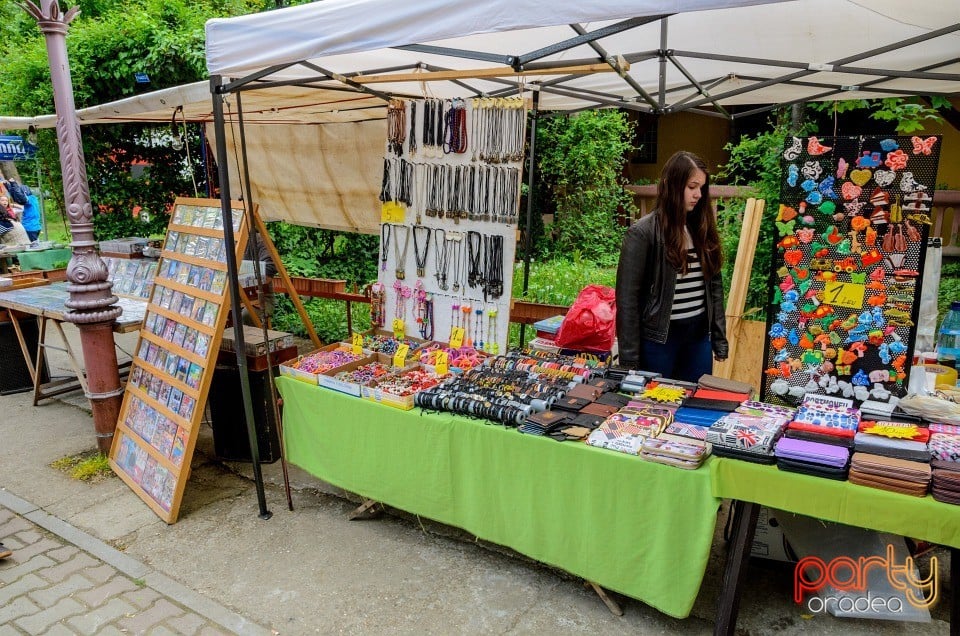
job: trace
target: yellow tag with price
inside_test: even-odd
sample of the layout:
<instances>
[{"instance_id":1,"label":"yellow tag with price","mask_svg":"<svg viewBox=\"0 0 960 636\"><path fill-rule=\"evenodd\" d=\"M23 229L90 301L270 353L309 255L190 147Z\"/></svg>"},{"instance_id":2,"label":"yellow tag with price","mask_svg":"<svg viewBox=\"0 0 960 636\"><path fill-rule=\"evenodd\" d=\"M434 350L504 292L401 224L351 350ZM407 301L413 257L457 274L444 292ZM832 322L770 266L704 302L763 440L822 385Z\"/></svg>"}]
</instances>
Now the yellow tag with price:
<instances>
[{"instance_id":1,"label":"yellow tag with price","mask_svg":"<svg viewBox=\"0 0 960 636\"><path fill-rule=\"evenodd\" d=\"M462 346L464 337L464 329L461 327L453 327L451 331L450 342L450 346L454 349L458 349Z\"/></svg>"},{"instance_id":2,"label":"yellow tag with price","mask_svg":"<svg viewBox=\"0 0 960 636\"><path fill-rule=\"evenodd\" d=\"M409 351L409 345L405 344L401 344L398 348L394 355L393 360L393 366L400 368L404 367L406 362L406 358Z\"/></svg>"},{"instance_id":3,"label":"yellow tag with price","mask_svg":"<svg viewBox=\"0 0 960 636\"><path fill-rule=\"evenodd\" d=\"M443 351L439 351L436 353L435 370L436 375L441 376L447 375L449 372L449 356L447 352Z\"/></svg>"},{"instance_id":4,"label":"yellow tag with price","mask_svg":"<svg viewBox=\"0 0 960 636\"><path fill-rule=\"evenodd\" d=\"M355 355L362 355L362 350L363 338L362 334L356 332L352 334L352 353Z\"/></svg>"},{"instance_id":5,"label":"yellow tag with price","mask_svg":"<svg viewBox=\"0 0 960 636\"><path fill-rule=\"evenodd\" d=\"M393 201L388 201L381 204L381 223L404 223L405 219L405 207L400 203Z\"/></svg>"},{"instance_id":6,"label":"yellow tag with price","mask_svg":"<svg viewBox=\"0 0 960 636\"><path fill-rule=\"evenodd\" d=\"M392 322L392 326L394 337L398 340L404 339L405 335L405 324L403 320L404 319L396 318Z\"/></svg>"},{"instance_id":7,"label":"yellow tag with price","mask_svg":"<svg viewBox=\"0 0 960 636\"><path fill-rule=\"evenodd\" d=\"M862 309L866 292L866 286L860 284L841 282L827 282L824 289L823 298L825 303L836 306L853 309Z\"/></svg>"}]
</instances>

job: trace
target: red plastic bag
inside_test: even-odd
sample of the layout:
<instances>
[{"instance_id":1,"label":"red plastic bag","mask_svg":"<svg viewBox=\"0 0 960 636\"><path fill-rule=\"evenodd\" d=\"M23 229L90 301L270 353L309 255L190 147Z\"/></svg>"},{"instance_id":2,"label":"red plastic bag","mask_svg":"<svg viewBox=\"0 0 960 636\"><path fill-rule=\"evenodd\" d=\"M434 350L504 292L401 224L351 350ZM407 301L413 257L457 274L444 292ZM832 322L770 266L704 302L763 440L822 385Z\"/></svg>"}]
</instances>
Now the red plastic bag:
<instances>
[{"instance_id":1,"label":"red plastic bag","mask_svg":"<svg viewBox=\"0 0 960 636\"><path fill-rule=\"evenodd\" d=\"M561 348L595 352L609 352L613 346L616 328L616 309L614 289L600 285L588 285L578 295L577 299L566 314L555 339L556 345Z\"/></svg>"}]
</instances>

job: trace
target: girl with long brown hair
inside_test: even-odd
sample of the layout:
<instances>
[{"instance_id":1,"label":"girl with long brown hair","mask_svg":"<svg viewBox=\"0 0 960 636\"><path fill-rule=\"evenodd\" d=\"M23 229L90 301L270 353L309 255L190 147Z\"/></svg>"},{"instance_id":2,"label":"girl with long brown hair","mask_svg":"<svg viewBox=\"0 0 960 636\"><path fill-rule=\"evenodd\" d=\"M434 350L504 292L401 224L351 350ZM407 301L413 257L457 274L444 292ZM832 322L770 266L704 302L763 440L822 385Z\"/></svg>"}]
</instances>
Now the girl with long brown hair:
<instances>
[{"instance_id":1,"label":"girl with long brown hair","mask_svg":"<svg viewBox=\"0 0 960 636\"><path fill-rule=\"evenodd\" d=\"M632 225L623 241L617 275L617 334L621 366L657 372L666 377L694 382L702 375L711 371L711 352L716 360L724 360L728 355L721 270L722 252L709 192L709 175L706 164L695 154L680 150L669 158L661 172L655 210Z\"/></svg>"}]
</instances>

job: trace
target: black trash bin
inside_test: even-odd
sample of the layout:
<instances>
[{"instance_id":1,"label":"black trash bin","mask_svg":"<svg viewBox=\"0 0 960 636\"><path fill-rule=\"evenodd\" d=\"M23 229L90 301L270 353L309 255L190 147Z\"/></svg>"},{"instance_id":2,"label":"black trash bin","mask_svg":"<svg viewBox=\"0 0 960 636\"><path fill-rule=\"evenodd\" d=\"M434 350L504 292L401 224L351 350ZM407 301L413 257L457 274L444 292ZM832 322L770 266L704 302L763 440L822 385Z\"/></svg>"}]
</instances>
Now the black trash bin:
<instances>
[{"instance_id":1,"label":"black trash bin","mask_svg":"<svg viewBox=\"0 0 960 636\"><path fill-rule=\"evenodd\" d=\"M243 403L241 396L240 373L236 365L218 364L215 369L208 399L211 411L215 453L219 459L231 461L252 461ZM281 458L281 448L278 429L273 409L270 404L269 371L248 371L260 459L264 463L273 463Z\"/></svg>"}]
</instances>

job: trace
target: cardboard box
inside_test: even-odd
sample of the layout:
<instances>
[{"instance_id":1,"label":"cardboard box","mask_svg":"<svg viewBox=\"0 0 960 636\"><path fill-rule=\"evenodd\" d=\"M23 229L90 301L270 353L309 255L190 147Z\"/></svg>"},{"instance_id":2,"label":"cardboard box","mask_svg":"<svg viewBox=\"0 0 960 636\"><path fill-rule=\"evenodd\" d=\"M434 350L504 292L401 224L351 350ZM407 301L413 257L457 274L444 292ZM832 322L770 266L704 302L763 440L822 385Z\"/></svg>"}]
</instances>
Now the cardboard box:
<instances>
[{"instance_id":1,"label":"cardboard box","mask_svg":"<svg viewBox=\"0 0 960 636\"><path fill-rule=\"evenodd\" d=\"M297 368L301 360L308 356L300 356L286 364L279 365L280 374L284 376L315 385L319 385L320 374L307 372ZM341 343L333 343L311 353L318 351L331 351L343 348L349 349L349 346ZM365 352L361 354L369 357L369 352ZM336 369L332 371L337 371L342 369Z\"/></svg>"},{"instance_id":2,"label":"cardboard box","mask_svg":"<svg viewBox=\"0 0 960 636\"><path fill-rule=\"evenodd\" d=\"M254 326L244 325L243 332L245 355L253 357L266 355L268 345L264 341L262 329ZM276 331L268 330L267 334L269 339L269 351L274 352L294 345L292 334ZM235 351L235 342L233 329L224 331L220 347L220 351Z\"/></svg>"},{"instance_id":3,"label":"cardboard box","mask_svg":"<svg viewBox=\"0 0 960 636\"><path fill-rule=\"evenodd\" d=\"M760 510L753 543L751 549L751 556L771 560L785 562L793 562L797 560L791 556L793 551L788 542L782 528L774 515L776 511L770 509L763 505Z\"/></svg>"},{"instance_id":4,"label":"cardboard box","mask_svg":"<svg viewBox=\"0 0 960 636\"><path fill-rule=\"evenodd\" d=\"M361 385L336 378L334 376L343 372L349 372L359 368L367 364L377 361L376 356L369 356L335 369L331 370L319 375L317 379L319 386L323 387L357 397L361 397Z\"/></svg>"},{"instance_id":5,"label":"cardboard box","mask_svg":"<svg viewBox=\"0 0 960 636\"><path fill-rule=\"evenodd\" d=\"M361 398L369 400L402 410L411 410L414 406L414 395L400 396L381 389L379 387L377 382L370 386L361 386ZM401 375L421 368L420 364L413 364L406 367L390 376ZM392 358L382 354L377 354L374 358L378 361L385 364L392 364Z\"/></svg>"}]
</instances>

